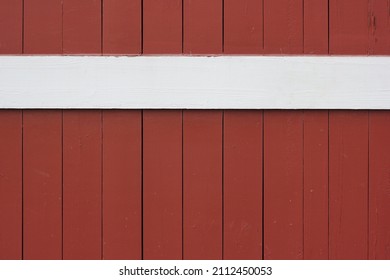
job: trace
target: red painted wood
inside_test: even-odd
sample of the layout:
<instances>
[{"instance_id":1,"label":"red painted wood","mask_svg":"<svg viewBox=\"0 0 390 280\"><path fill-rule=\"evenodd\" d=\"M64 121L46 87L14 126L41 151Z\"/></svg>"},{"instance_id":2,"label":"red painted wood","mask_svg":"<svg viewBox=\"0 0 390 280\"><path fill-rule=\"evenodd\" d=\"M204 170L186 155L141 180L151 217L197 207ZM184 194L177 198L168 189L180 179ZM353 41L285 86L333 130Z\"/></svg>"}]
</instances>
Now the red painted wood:
<instances>
[{"instance_id":1,"label":"red painted wood","mask_svg":"<svg viewBox=\"0 0 390 280\"><path fill-rule=\"evenodd\" d=\"M309 1L304 1L304 54L328 54L328 16L329 18L328 4L329 0L313 0Z\"/></svg>"},{"instance_id":2,"label":"red painted wood","mask_svg":"<svg viewBox=\"0 0 390 280\"><path fill-rule=\"evenodd\" d=\"M330 111L329 138L329 239L329 255L330 259L367 259L368 247L368 162L368 115L367 111Z\"/></svg>"},{"instance_id":3,"label":"red painted wood","mask_svg":"<svg viewBox=\"0 0 390 280\"><path fill-rule=\"evenodd\" d=\"M102 211L101 207L102 203L102 136L101 121L102 123L101 111L97 110L76 110L64 111L63 120L63 255L64 259L101 259L102 227Z\"/></svg>"},{"instance_id":4,"label":"red painted wood","mask_svg":"<svg viewBox=\"0 0 390 280\"><path fill-rule=\"evenodd\" d=\"M272 111L264 111L264 259L303 259L303 254L303 148L303 111Z\"/></svg>"},{"instance_id":5,"label":"red painted wood","mask_svg":"<svg viewBox=\"0 0 390 280\"><path fill-rule=\"evenodd\" d=\"M109 110L103 111L103 259L141 259L141 252L142 248L141 239L141 219L141 183L142 169L141 162L142 158L141 151L141 110L127 110L123 111Z\"/></svg>"},{"instance_id":6,"label":"red painted wood","mask_svg":"<svg viewBox=\"0 0 390 280\"><path fill-rule=\"evenodd\" d=\"M63 0L63 52L66 54L101 54L102 50L101 35L102 32L101 27L102 18L101 17L101 0Z\"/></svg>"},{"instance_id":7,"label":"red painted wood","mask_svg":"<svg viewBox=\"0 0 390 280\"><path fill-rule=\"evenodd\" d=\"M183 203L184 211L184 259L222 259L222 253L222 159L222 111L190 110L192 111L184 111L183 122L184 126L183 131L184 138L183 147L183 191L184 199Z\"/></svg>"},{"instance_id":8,"label":"red painted wood","mask_svg":"<svg viewBox=\"0 0 390 280\"><path fill-rule=\"evenodd\" d=\"M148 54L177 54L182 52L182 0L143 0L143 53Z\"/></svg>"},{"instance_id":9,"label":"red painted wood","mask_svg":"<svg viewBox=\"0 0 390 280\"><path fill-rule=\"evenodd\" d=\"M103 0L103 54L137 54L141 53L141 41L142 33L141 35L142 24L141 19L142 15L141 6L141 0Z\"/></svg>"},{"instance_id":10,"label":"red painted wood","mask_svg":"<svg viewBox=\"0 0 390 280\"><path fill-rule=\"evenodd\" d=\"M184 46L184 53L189 54L219 54L223 52L223 9L222 0L199 0L195 1L191 0L184 0L184 36L183 40Z\"/></svg>"},{"instance_id":11,"label":"red painted wood","mask_svg":"<svg viewBox=\"0 0 390 280\"><path fill-rule=\"evenodd\" d=\"M368 40L370 19L368 11L368 0L356 0L352 2L349 0L329 0L329 13L330 27L329 31L330 33L329 52L332 54L367 54L368 50Z\"/></svg>"},{"instance_id":12,"label":"red painted wood","mask_svg":"<svg viewBox=\"0 0 390 280\"><path fill-rule=\"evenodd\" d=\"M304 113L304 151L304 221L304 259L328 259L328 110L306 110Z\"/></svg>"},{"instance_id":13,"label":"red painted wood","mask_svg":"<svg viewBox=\"0 0 390 280\"><path fill-rule=\"evenodd\" d=\"M62 259L62 111L54 110L25 110L23 118L23 194L24 215L23 217L24 231L23 236L24 242L23 248L24 259Z\"/></svg>"},{"instance_id":14,"label":"red painted wood","mask_svg":"<svg viewBox=\"0 0 390 280\"><path fill-rule=\"evenodd\" d=\"M22 259L22 169L22 111L18 110L0 110L0 200L0 255L0 260L13 260Z\"/></svg>"},{"instance_id":15,"label":"red painted wood","mask_svg":"<svg viewBox=\"0 0 390 280\"><path fill-rule=\"evenodd\" d=\"M262 53L263 49L263 0L224 0L224 52L228 54L257 54Z\"/></svg>"},{"instance_id":16,"label":"red painted wood","mask_svg":"<svg viewBox=\"0 0 390 280\"><path fill-rule=\"evenodd\" d=\"M269 54L298 54L303 53L303 0L264 0L264 51Z\"/></svg>"},{"instance_id":17,"label":"red painted wood","mask_svg":"<svg viewBox=\"0 0 390 280\"><path fill-rule=\"evenodd\" d=\"M389 178L390 170L390 111L370 111L369 120L369 126L370 130L369 135L369 259L381 259L390 260L390 221L389 217L390 213L390 182Z\"/></svg>"},{"instance_id":18,"label":"red painted wood","mask_svg":"<svg viewBox=\"0 0 390 280\"><path fill-rule=\"evenodd\" d=\"M262 259L262 160L263 156L262 145L262 116L263 112L260 110L250 110L246 111L236 110L226 110L224 114L224 215L224 259Z\"/></svg>"},{"instance_id":19,"label":"red painted wood","mask_svg":"<svg viewBox=\"0 0 390 280\"><path fill-rule=\"evenodd\" d=\"M143 229L144 235L144 259L182 259L182 110L169 110L165 111L159 110L145 110L143 117L143 204L144 225Z\"/></svg>"},{"instance_id":20,"label":"red painted wood","mask_svg":"<svg viewBox=\"0 0 390 280\"><path fill-rule=\"evenodd\" d=\"M62 54L62 0L24 0L24 54Z\"/></svg>"},{"instance_id":21,"label":"red painted wood","mask_svg":"<svg viewBox=\"0 0 390 280\"><path fill-rule=\"evenodd\" d=\"M390 55L390 2L387 0L369 0L370 23L369 38L369 54L375 54Z\"/></svg>"},{"instance_id":22,"label":"red painted wood","mask_svg":"<svg viewBox=\"0 0 390 280\"><path fill-rule=\"evenodd\" d=\"M21 54L23 49L22 44L23 39L22 32L23 26L22 22L23 14L23 0L0 0L0 54Z\"/></svg>"}]
</instances>

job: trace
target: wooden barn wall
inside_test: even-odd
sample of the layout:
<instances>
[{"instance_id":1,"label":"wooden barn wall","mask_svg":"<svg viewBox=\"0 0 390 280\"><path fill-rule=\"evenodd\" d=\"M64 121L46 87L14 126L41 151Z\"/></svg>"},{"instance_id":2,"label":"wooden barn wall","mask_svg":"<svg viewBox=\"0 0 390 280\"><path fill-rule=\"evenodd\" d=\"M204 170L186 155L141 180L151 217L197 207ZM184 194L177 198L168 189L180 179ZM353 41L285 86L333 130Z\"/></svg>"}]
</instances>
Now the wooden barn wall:
<instances>
[{"instance_id":1,"label":"wooden barn wall","mask_svg":"<svg viewBox=\"0 0 390 280\"><path fill-rule=\"evenodd\" d=\"M4 110L0 111L0 259L390 259L390 111L264 110ZM240 54L349 55L390 55L390 1L384 0L68 0L0 0L0 55L35 55L39 54L68 55L163 55L172 54L201 55Z\"/></svg>"}]
</instances>

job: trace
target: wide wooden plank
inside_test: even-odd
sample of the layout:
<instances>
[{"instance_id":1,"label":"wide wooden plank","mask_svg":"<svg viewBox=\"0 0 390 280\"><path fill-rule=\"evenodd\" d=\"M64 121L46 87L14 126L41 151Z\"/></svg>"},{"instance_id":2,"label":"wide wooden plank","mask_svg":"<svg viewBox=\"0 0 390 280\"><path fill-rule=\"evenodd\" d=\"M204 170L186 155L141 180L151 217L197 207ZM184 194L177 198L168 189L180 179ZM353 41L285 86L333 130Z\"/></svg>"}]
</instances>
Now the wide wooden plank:
<instances>
[{"instance_id":1,"label":"wide wooden plank","mask_svg":"<svg viewBox=\"0 0 390 280\"><path fill-rule=\"evenodd\" d=\"M63 255L64 259L101 259L102 249L102 196L102 130L101 126L102 118L100 110L90 111L83 110L75 111L64 111L63 120Z\"/></svg>"},{"instance_id":2,"label":"wide wooden plank","mask_svg":"<svg viewBox=\"0 0 390 280\"><path fill-rule=\"evenodd\" d=\"M368 255L368 163L368 115L367 111L330 111L329 122L329 259L367 259Z\"/></svg>"},{"instance_id":3,"label":"wide wooden plank","mask_svg":"<svg viewBox=\"0 0 390 280\"><path fill-rule=\"evenodd\" d=\"M328 54L328 41L329 33L328 29L329 15L328 6L329 0L313 0L309 1L304 1L304 54Z\"/></svg>"},{"instance_id":4,"label":"wide wooden plank","mask_svg":"<svg viewBox=\"0 0 390 280\"><path fill-rule=\"evenodd\" d=\"M379 55L390 55L390 5L389 1L385 0L369 0L370 23L369 36L369 53Z\"/></svg>"},{"instance_id":5,"label":"wide wooden plank","mask_svg":"<svg viewBox=\"0 0 390 280\"><path fill-rule=\"evenodd\" d=\"M184 226L184 259L222 259L223 242L222 237L223 233L222 222L222 149L222 111L190 110L192 111L184 111L183 120L183 193L184 199L183 204Z\"/></svg>"},{"instance_id":6,"label":"wide wooden plank","mask_svg":"<svg viewBox=\"0 0 390 280\"><path fill-rule=\"evenodd\" d=\"M183 17L184 27L184 34L183 43L184 53L189 54L219 54L223 52L223 0L199 0L195 1L189 0L184 0L184 13Z\"/></svg>"},{"instance_id":7,"label":"wide wooden plank","mask_svg":"<svg viewBox=\"0 0 390 280\"><path fill-rule=\"evenodd\" d=\"M298 54L303 53L303 0L264 0L264 52L268 54Z\"/></svg>"},{"instance_id":8,"label":"wide wooden plank","mask_svg":"<svg viewBox=\"0 0 390 280\"><path fill-rule=\"evenodd\" d=\"M371 18L368 11L368 0L356 0L352 2L349 0L329 0L329 52L332 54L368 54L369 25L371 24Z\"/></svg>"},{"instance_id":9,"label":"wide wooden plank","mask_svg":"<svg viewBox=\"0 0 390 280\"><path fill-rule=\"evenodd\" d=\"M303 112L299 110L297 111L265 111L264 114L264 259L303 259L303 142Z\"/></svg>"},{"instance_id":10,"label":"wide wooden plank","mask_svg":"<svg viewBox=\"0 0 390 280\"><path fill-rule=\"evenodd\" d=\"M390 182L389 178L390 170L390 111L369 111L369 175L369 259L390 260L390 221L389 217L390 213Z\"/></svg>"},{"instance_id":11,"label":"wide wooden plank","mask_svg":"<svg viewBox=\"0 0 390 280\"><path fill-rule=\"evenodd\" d=\"M262 53L263 49L263 0L224 0L224 52L228 54L257 54Z\"/></svg>"},{"instance_id":12,"label":"wide wooden plank","mask_svg":"<svg viewBox=\"0 0 390 280\"><path fill-rule=\"evenodd\" d=\"M304 259L328 259L328 110L306 110L304 113L304 151L304 220L303 224L304 228Z\"/></svg>"},{"instance_id":13,"label":"wide wooden plank","mask_svg":"<svg viewBox=\"0 0 390 280\"><path fill-rule=\"evenodd\" d=\"M62 0L24 0L24 54L62 54Z\"/></svg>"},{"instance_id":14,"label":"wide wooden plank","mask_svg":"<svg viewBox=\"0 0 390 280\"><path fill-rule=\"evenodd\" d=\"M166 111L159 110L153 111L146 110L143 114L143 219L143 253L144 259L182 259L182 110Z\"/></svg>"},{"instance_id":15,"label":"wide wooden plank","mask_svg":"<svg viewBox=\"0 0 390 280\"><path fill-rule=\"evenodd\" d=\"M102 50L101 33L102 33L101 26L102 21L101 14L101 0L63 0L63 52L66 54L101 54Z\"/></svg>"},{"instance_id":16,"label":"wide wooden plank","mask_svg":"<svg viewBox=\"0 0 390 280\"><path fill-rule=\"evenodd\" d=\"M0 0L0 54L21 54L23 50L22 42L23 38L22 32L23 28L22 20L23 22L23 0Z\"/></svg>"},{"instance_id":17,"label":"wide wooden plank","mask_svg":"<svg viewBox=\"0 0 390 280\"><path fill-rule=\"evenodd\" d=\"M134 54L139 54L141 51L142 24L141 20L142 16L141 6L141 0L105 0L103 3L103 54L119 54L123 55Z\"/></svg>"},{"instance_id":18,"label":"wide wooden plank","mask_svg":"<svg viewBox=\"0 0 390 280\"><path fill-rule=\"evenodd\" d=\"M125 111L107 110L103 112L103 259L141 259L141 252L142 248L141 239L141 225L142 221L141 212L141 181L142 177L141 152L141 110L135 110Z\"/></svg>"},{"instance_id":19,"label":"wide wooden plank","mask_svg":"<svg viewBox=\"0 0 390 280\"><path fill-rule=\"evenodd\" d=\"M23 213L23 238L24 242L23 251L24 259L39 259L43 260L52 259L62 259L62 111L25 110L23 117Z\"/></svg>"},{"instance_id":20,"label":"wide wooden plank","mask_svg":"<svg viewBox=\"0 0 390 280\"><path fill-rule=\"evenodd\" d=\"M182 52L182 0L143 0L143 53L148 54L177 54Z\"/></svg>"},{"instance_id":21,"label":"wide wooden plank","mask_svg":"<svg viewBox=\"0 0 390 280\"><path fill-rule=\"evenodd\" d=\"M262 259L262 183L263 135L262 131L263 111L259 110L237 111L226 110L224 113L224 170L223 174L224 202L224 259Z\"/></svg>"},{"instance_id":22,"label":"wide wooden plank","mask_svg":"<svg viewBox=\"0 0 390 280\"><path fill-rule=\"evenodd\" d=\"M15 260L22 259L22 169L22 111L18 110L0 110L0 200L0 260Z\"/></svg>"}]
</instances>

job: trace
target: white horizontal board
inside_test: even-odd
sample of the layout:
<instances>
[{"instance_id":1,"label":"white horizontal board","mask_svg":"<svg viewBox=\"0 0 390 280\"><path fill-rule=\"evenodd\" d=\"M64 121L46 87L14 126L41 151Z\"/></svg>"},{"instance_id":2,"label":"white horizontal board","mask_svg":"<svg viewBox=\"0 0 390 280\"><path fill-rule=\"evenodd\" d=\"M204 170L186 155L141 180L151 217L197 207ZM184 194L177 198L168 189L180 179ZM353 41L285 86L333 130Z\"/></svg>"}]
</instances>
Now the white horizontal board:
<instances>
[{"instance_id":1,"label":"white horizontal board","mask_svg":"<svg viewBox=\"0 0 390 280\"><path fill-rule=\"evenodd\" d=\"M359 57L255 56L187 57L189 56L157 57L141 56L137 57L59 56L46 57L36 56L1 56L0 61L0 108L112 108L125 109L129 108L204 109L390 109L390 57Z\"/></svg>"}]
</instances>

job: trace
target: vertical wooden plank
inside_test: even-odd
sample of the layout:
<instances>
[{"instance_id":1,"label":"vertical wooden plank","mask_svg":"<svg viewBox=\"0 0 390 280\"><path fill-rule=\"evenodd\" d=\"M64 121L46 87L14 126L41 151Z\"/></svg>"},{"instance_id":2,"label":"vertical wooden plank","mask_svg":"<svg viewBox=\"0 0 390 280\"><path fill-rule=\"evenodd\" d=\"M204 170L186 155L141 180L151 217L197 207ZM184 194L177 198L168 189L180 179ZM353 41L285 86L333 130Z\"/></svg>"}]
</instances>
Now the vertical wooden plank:
<instances>
[{"instance_id":1,"label":"vertical wooden plank","mask_svg":"<svg viewBox=\"0 0 390 280\"><path fill-rule=\"evenodd\" d=\"M367 259L368 247L368 161L368 115L367 111L330 111L329 136L329 235L329 255L330 259Z\"/></svg>"},{"instance_id":2,"label":"vertical wooden plank","mask_svg":"<svg viewBox=\"0 0 390 280\"><path fill-rule=\"evenodd\" d=\"M24 53L29 54L62 54L62 0L24 0Z\"/></svg>"},{"instance_id":3,"label":"vertical wooden plank","mask_svg":"<svg viewBox=\"0 0 390 280\"><path fill-rule=\"evenodd\" d=\"M22 42L22 30L23 26L22 22L23 12L23 0L0 0L0 54L21 54L23 49Z\"/></svg>"},{"instance_id":4,"label":"vertical wooden plank","mask_svg":"<svg viewBox=\"0 0 390 280\"><path fill-rule=\"evenodd\" d=\"M304 223L304 259L328 259L328 110L306 110L304 113Z\"/></svg>"},{"instance_id":5,"label":"vertical wooden plank","mask_svg":"<svg viewBox=\"0 0 390 280\"><path fill-rule=\"evenodd\" d=\"M184 227L184 259L222 259L222 253L222 152L222 111L190 110L192 111L184 111L183 120L183 165Z\"/></svg>"},{"instance_id":6,"label":"vertical wooden plank","mask_svg":"<svg viewBox=\"0 0 390 280\"><path fill-rule=\"evenodd\" d=\"M369 135L369 211L369 259L377 259L390 260L390 221L389 217L390 213L390 182L389 178L390 170L390 111L370 111L369 121L369 126L370 130Z\"/></svg>"},{"instance_id":7,"label":"vertical wooden plank","mask_svg":"<svg viewBox=\"0 0 390 280\"><path fill-rule=\"evenodd\" d=\"M356 0L352 2L348 0L329 0L330 24L329 50L331 54L368 54L368 40L370 19L368 11L368 0Z\"/></svg>"},{"instance_id":8,"label":"vertical wooden plank","mask_svg":"<svg viewBox=\"0 0 390 280\"><path fill-rule=\"evenodd\" d=\"M223 52L223 4L222 0L199 0L195 1L189 0L184 0L184 34L183 43L184 53L189 54L219 54Z\"/></svg>"},{"instance_id":9,"label":"vertical wooden plank","mask_svg":"<svg viewBox=\"0 0 390 280\"><path fill-rule=\"evenodd\" d=\"M101 37L101 0L63 0L63 52L66 54L101 54L102 50Z\"/></svg>"},{"instance_id":10,"label":"vertical wooden plank","mask_svg":"<svg viewBox=\"0 0 390 280\"><path fill-rule=\"evenodd\" d=\"M224 0L224 52L230 54L257 54L262 53L263 49L263 0Z\"/></svg>"},{"instance_id":11,"label":"vertical wooden plank","mask_svg":"<svg viewBox=\"0 0 390 280\"><path fill-rule=\"evenodd\" d=\"M328 0L313 0L309 1L304 1L304 54L328 54L328 19L329 15L328 6Z\"/></svg>"},{"instance_id":12,"label":"vertical wooden plank","mask_svg":"<svg viewBox=\"0 0 390 280\"><path fill-rule=\"evenodd\" d=\"M370 19L369 42L369 54L390 55L390 1L386 0L369 0L370 8Z\"/></svg>"},{"instance_id":13,"label":"vertical wooden plank","mask_svg":"<svg viewBox=\"0 0 390 280\"><path fill-rule=\"evenodd\" d=\"M100 259L102 251L101 246L102 225L101 224L101 202L102 183L101 179L102 171L101 161L102 157L101 150L102 150L101 111L86 111L82 110L74 111L64 111L63 120L63 255L64 259Z\"/></svg>"},{"instance_id":14,"label":"vertical wooden plank","mask_svg":"<svg viewBox=\"0 0 390 280\"><path fill-rule=\"evenodd\" d=\"M0 260L13 260L22 259L22 111L18 110L0 110L0 200L0 255Z\"/></svg>"},{"instance_id":15,"label":"vertical wooden plank","mask_svg":"<svg viewBox=\"0 0 390 280\"><path fill-rule=\"evenodd\" d=\"M24 259L62 259L62 111L54 110L25 110L23 120L23 180L24 190L23 194L24 212L24 232L23 236L24 242Z\"/></svg>"},{"instance_id":16,"label":"vertical wooden plank","mask_svg":"<svg viewBox=\"0 0 390 280\"><path fill-rule=\"evenodd\" d=\"M106 54L121 54L119 55L137 54L141 53L141 23L141 0L103 0L103 53Z\"/></svg>"},{"instance_id":17,"label":"vertical wooden plank","mask_svg":"<svg viewBox=\"0 0 390 280\"><path fill-rule=\"evenodd\" d=\"M224 259L262 259L262 156L262 117L263 111L259 110L254 111L226 110L224 114L224 215Z\"/></svg>"},{"instance_id":18,"label":"vertical wooden plank","mask_svg":"<svg viewBox=\"0 0 390 280\"><path fill-rule=\"evenodd\" d=\"M268 54L299 54L303 52L303 0L264 0L264 51Z\"/></svg>"},{"instance_id":19,"label":"vertical wooden plank","mask_svg":"<svg viewBox=\"0 0 390 280\"><path fill-rule=\"evenodd\" d=\"M147 110L144 111L143 126L143 191L144 203L143 207L144 223L144 259L182 259L182 110L157 111Z\"/></svg>"},{"instance_id":20,"label":"vertical wooden plank","mask_svg":"<svg viewBox=\"0 0 390 280\"><path fill-rule=\"evenodd\" d=\"M264 259L303 259L303 111L265 111L264 114Z\"/></svg>"},{"instance_id":21,"label":"vertical wooden plank","mask_svg":"<svg viewBox=\"0 0 390 280\"><path fill-rule=\"evenodd\" d=\"M141 163L141 110L135 110L117 111L115 110L105 110L103 113L103 259L141 259L141 251L142 247L141 240L141 174L142 170Z\"/></svg>"},{"instance_id":22,"label":"vertical wooden plank","mask_svg":"<svg viewBox=\"0 0 390 280\"><path fill-rule=\"evenodd\" d=\"M143 53L148 54L177 54L182 52L182 0L143 0Z\"/></svg>"}]
</instances>

